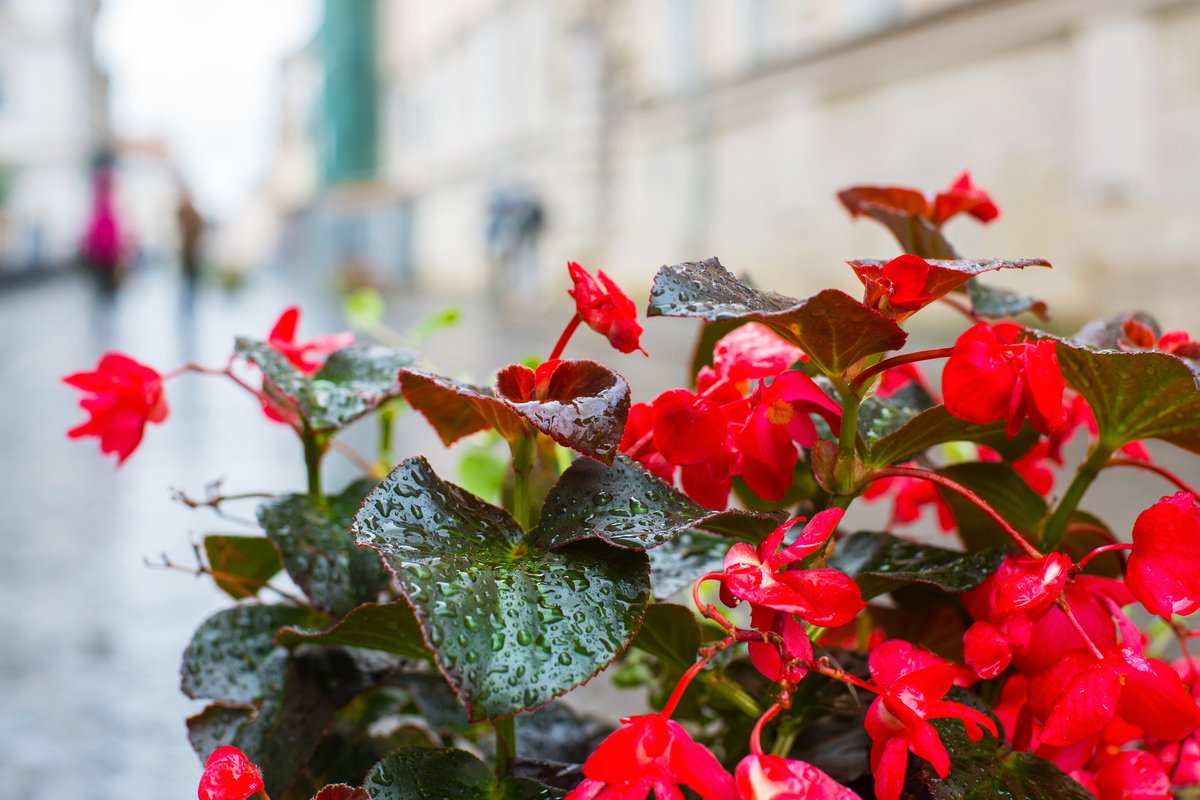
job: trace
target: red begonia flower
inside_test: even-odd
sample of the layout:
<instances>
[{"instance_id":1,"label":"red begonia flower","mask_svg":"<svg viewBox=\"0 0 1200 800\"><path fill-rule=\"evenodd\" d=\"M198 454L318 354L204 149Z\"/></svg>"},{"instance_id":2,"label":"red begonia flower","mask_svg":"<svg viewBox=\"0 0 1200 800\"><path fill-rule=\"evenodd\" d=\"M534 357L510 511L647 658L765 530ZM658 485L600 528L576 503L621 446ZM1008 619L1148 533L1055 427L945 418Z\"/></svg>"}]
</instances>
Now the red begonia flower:
<instances>
[{"instance_id":1,"label":"red begonia flower","mask_svg":"<svg viewBox=\"0 0 1200 800\"><path fill-rule=\"evenodd\" d=\"M1126 585L1135 598L1154 614L1162 616L1191 614L1200 608L1200 509L1194 495L1183 491L1163 499L1140 514L1133 527L1133 548L1128 558Z\"/></svg>"},{"instance_id":2,"label":"red begonia flower","mask_svg":"<svg viewBox=\"0 0 1200 800\"><path fill-rule=\"evenodd\" d=\"M1073 563L1070 557L1061 553L1052 553L1037 559L1025 556L1009 556L991 577L990 598L993 620L1002 621L1019 615L1034 619L1039 618L1055 601L1066 586Z\"/></svg>"},{"instance_id":3,"label":"red begonia flower","mask_svg":"<svg viewBox=\"0 0 1200 800\"><path fill-rule=\"evenodd\" d=\"M729 420L722 408L703 397L681 388L665 392L652 402L654 441L656 448L669 462L679 465L698 464L707 460L714 454L731 449Z\"/></svg>"},{"instance_id":4,"label":"red begonia flower","mask_svg":"<svg viewBox=\"0 0 1200 800\"><path fill-rule=\"evenodd\" d=\"M800 456L795 446L811 447L819 436L810 415L816 413L826 420L835 434L840 430L840 406L830 398L806 375L797 371L784 371L768 385L760 384L752 399L752 411L736 441L742 458L741 473L748 486L763 499L774 501L781 500L794 481L794 470Z\"/></svg>"},{"instance_id":5,"label":"red begonia flower","mask_svg":"<svg viewBox=\"0 0 1200 800\"><path fill-rule=\"evenodd\" d=\"M944 533L954 529L955 521L951 508L945 501L933 482L904 476L878 479L872 482L863 494L865 500L872 501L891 494L893 503L893 508L889 526L912 524L921 518L923 507L932 506L935 510L939 527Z\"/></svg>"},{"instance_id":6,"label":"red begonia flower","mask_svg":"<svg viewBox=\"0 0 1200 800\"><path fill-rule=\"evenodd\" d=\"M989 679L997 677L1010 665L1015 651L1027 648L1034 623L1028 617L1018 616L999 624L977 620L963 635L963 660L980 678Z\"/></svg>"},{"instance_id":7,"label":"red begonia flower","mask_svg":"<svg viewBox=\"0 0 1200 800\"><path fill-rule=\"evenodd\" d=\"M1200 342L1192 340L1190 334L1184 330L1169 331L1156 339L1154 330L1148 325L1136 319L1128 319L1121 325L1122 337L1117 345L1123 349L1146 350L1155 349L1184 358L1195 360L1200 358Z\"/></svg>"},{"instance_id":8,"label":"red begonia flower","mask_svg":"<svg viewBox=\"0 0 1200 800\"><path fill-rule=\"evenodd\" d=\"M216 749L206 761L206 767L199 784L198 791L198 800L245 800L253 794L265 790L260 768L253 764L241 750L232 746L223 746Z\"/></svg>"},{"instance_id":9,"label":"red begonia flower","mask_svg":"<svg viewBox=\"0 0 1200 800\"><path fill-rule=\"evenodd\" d=\"M653 443L653 424L654 412L650 403L636 403L630 409L619 450L627 454L652 473L666 482L672 483L676 467L658 452Z\"/></svg>"},{"instance_id":10,"label":"red begonia flower","mask_svg":"<svg viewBox=\"0 0 1200 800\"><path fill-rule=\"evenodd\" d=\"M300 312L299 307L291 306L283 312L268 335L267 343L286 358L295 368L310 375L319 370L324 361L324 356L354 344L354 334L347 332L323 335L299 342L295 341Z\"/></svg>"},{"instance_id":11,"label":"red begonia flower","mask_svg":"<svg viewBox=\"0 0 1200 800\"><path fill-rule=\"evenodd\" d=\"M959 337L943 371L942 386L946 409L952 414L967 421L979 423L1007 420L1006 430L1010 437L1015 436L1026 417L1039 432L1050 433L1064 420L1063 395L1065 384L1058 362L1055 342L1018 342L1023 329L1012 323L993 325L981 321L970 328Z\"/></svg>"},{"instance_id":12,"label":"red begonia flower","mask_svg":"<svg viewBox=\"0 0 1200 800\"><path fill-rule=\"evenodd\" d=\"M624 718L622 726L601 743L583 765L584 781L567 795L567 800L589 800L600 797L610 800L644 800L652 789L656 798L675 800L682 797L678 786L687 786L706 800L737 800L738 796L733 780L709 750L694 741L680 725L657 714Z\"/></svg>"},{"instance_id":13,"label":"red begonia flower","mask_svg":"<svg viewBox=\"0 0 1200 800\"><path fill-rule=\"evenodd\" d=\"M947 190L938 194L934 200L931 221L938 227L959 213L966 213L985 223L991 222L999 216L999 210L988 194L972 183L969 172L964 171Z\"/></svg>"},{"instance_id":14,"label":"red begonia flower","mask_svg":"<svg viewBox=\"0 0 1200 800\"><path fill-rule=\"evenodd\" d=\"M774 644L760 641L748 643L748 653L751 663L767 678L776 682L798 683L807 673L807 669L794 665L788 666L785 675L785 661L803 660L811 661L813 657L813 648L804 626L790 613L779 612L763 606L752 606L751 625L756 631L776 633L783 641L782 650Z\"/></svg>"},{"instance_id":15,"label":"red begonia flower","mask_svg":"<svg viewBox=\"0 0 1200 800\"><path fill-rule=\"evenodd\" d=\"M718 340L713 348L713 368L717 376L735 383L772 377L781 373L806 357L803 351L783 339L762 323L748 323L738 327Z\"/></svg>"},{"instance_id":16,"label":"red begonia flower","mask_svg":"<svg viewBox=\"0 0 1200 800\"><path fill-rule=\"evenodd\" d=\"M1145 751L1129 750L1116 753L1095 774L1095 790L1098 800L1172 800L1171 781L1157 758Z\"/></svg>"},{"instance_id":17,"label":"red begonia flower","mask_svg":"<svg viewBox=\"0 0 1200 800\"><path fill-rule=\"evenodd\" d=\"M169 413L162 386L162 376L155 370L118 353L108 353L102 357L94 371L76 373L62 378L65 383L84 392L86 396L80 399L79 405L91 415L89 420L67 432L68 438L99 437L102 453L116 453L120 465L138 448L147 422L162 423Z\"/></svg>"},{"instance_id":18,"label":"red begonia flower","mask_svg":"<svg viewBox=\"0 0 1200 800\"><path fill-rule=\"evenodd\" d=\"M639 338L643 329L637 321L636 307L620 288L602 271L598 271L599 282L575 262L568 262L568 268L574 287L567 292L575 299L578 315L589 327L607 338L612 346L624 354L640 349Z\"/></svg>"},{"instance_id":19,"label":"red begonia flower","mask_svg":"<svg viewBox=\"0 0 1200 800\"><path fill-rule=\"evenodd\" d=\"M864 283L864 305L898 317L907 316L932 302L935 298L928 287L931 265L919 256L904 254L886 263L877 274L867 275L859 271L859 277Z\"/></svg>"},{"instance_id":20,"label":"red begonia flower","mask_svg":"<svg viewBox=\"0 0 1200 800\"><path fill-rule=\"evenodd\" d=\"M786 759L780 756L751 754L745 757L736 768L736 784L742 800L862 800L859 796L816 767L804 762Z\"/></svg>"},{"instance_id":21,"label":"red begonia flower","mask_svg":"<svg viewBox=\"0 0 1200 800\"><path fill-rule=\"evenodd\" d=\"M869 663L872 679L883 691L869 708L865 720L865 727L872 740L870 762L878 800L900 800L909 750L930 763L940 777L946 778L950 765L949 755L929 719L956 718L962 721L971 740L978 741L985 729L998 736L994 722L985 714L960 703L943 699L953 684L955 677L955 667L905 642L886 642L872 651Z\"/></svg>"}]
</instances>

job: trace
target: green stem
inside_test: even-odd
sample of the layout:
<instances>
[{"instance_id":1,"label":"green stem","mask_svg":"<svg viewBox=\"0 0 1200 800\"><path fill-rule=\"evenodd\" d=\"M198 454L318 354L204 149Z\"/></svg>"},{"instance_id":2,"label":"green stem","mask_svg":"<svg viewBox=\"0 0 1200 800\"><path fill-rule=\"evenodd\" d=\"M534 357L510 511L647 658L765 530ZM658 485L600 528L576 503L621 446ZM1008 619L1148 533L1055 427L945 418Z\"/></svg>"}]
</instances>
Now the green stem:
<instances>
[{"instance_id":1,"label":"green stem","mask_svg":"<svg viewBox=\"0 0 1200 800\"><path fill-rule=\"evenodd\" d=\"M531 530L534 525L530 481L530 477L533 468L535 451L535 441L533 436L520 436L511 446L514 477L512 515L525 531Z\"/></svg>"},{"instance_id":2,"label":"green stem","mask_svg":"<svg viewBox=\"0 0 1200 800\"><path fill-rule=\"evenodd\" d=\"M857 437L857 420L862 399L843 378L835 377L832 380L840 396L842 409L836 476L838 495L852 495L854 488L854 469L857 459L856 449Z\"/></svg>"},{"instance_id":3,"label":"green stem","mask_svg":"<svg viewBox=\"0 0 1200 800\"><path fill-rule=\"evenodd\" d=\"M327 437L316 433L306 427L300 434L303 446L307 477L307 489L309 496L317 501L319 505L324 505L325 499L322 488L320 468L322 460L327 448L328 441Z\"/></svg>"},{"instance_id":4,"label":"green stem","mask_svg":"<svg viewBox=\"0 0 1200 800\"><path fill-rule=\"evenodd\" d=\"M699 674L697 679L727 700L741 711L751 718L758 718L763 712L757 702L746 690L725 676L717 673L708 672Z\"/></svg>"},{"instance_id":5,"label":"green stem","mask_svg":"<svg viewBox=\"0 0 1200 800\"><path fill-rule=\"evenodd\" d=\"M515 717L504 717L492 721L492 725L495 735L495 774L498 780L504 780L511 775L511 762L516 754Z\"/></svg>"},{"instance_id":6,"label":"green stem","mask_svg":"<svg viewBox=\"0 0 1200 800\"><path fill-rule=\"evenodd\" d=\"M783 725L778 731L771 749L771 754L785 757L789 754L799 733L799 729L790 725Z\"/></svg>"},{"instance_id":7,"label":"green stem","mask_svg":"<svg viewBox=\"0 0 1200 800\"><path fill-rule=\"evenodd\" d=\"M380 426L379 440L377 454L377 466L384 475L390 472L393 462L392 452L393 434L393 424L398 410L392 401L379 407L378 415Z\"/></svg>"},{"instance_id":8,"label":"green stem","mask_svg":"<svg viewBox=\"0 0 1200 800\"><path fill-rule=\"evenodd\" d=\"M1042 537L1043 546L1048 550L1053 550L1064 535L1070 518L1077 508L1084 495L1101 470L1107 463L1115 448L1108 446L1102 441L1097 441L1085 462L1080 466L1066 492L1056 507L1054 512L1043 528Z\"/></svg>"}]
</instances>

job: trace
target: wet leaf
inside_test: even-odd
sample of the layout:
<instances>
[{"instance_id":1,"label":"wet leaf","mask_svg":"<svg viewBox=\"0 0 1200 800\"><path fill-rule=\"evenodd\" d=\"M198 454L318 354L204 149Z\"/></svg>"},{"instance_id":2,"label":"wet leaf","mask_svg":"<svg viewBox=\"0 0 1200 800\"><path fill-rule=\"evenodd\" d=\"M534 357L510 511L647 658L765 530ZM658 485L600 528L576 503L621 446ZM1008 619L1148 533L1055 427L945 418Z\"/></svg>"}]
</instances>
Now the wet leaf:
<instances>
[{"instance_id":1,"label":"wet leaf","mask_svg":"<svg viewBox=\"0 0 1200 800\"><path fill-rule=\"evenodd\" d=\"M242 599L256 596L261 587L282 569L279 553L269 539L261 537L212 534L205 536L203 541L207 563L214 573L214 580L218 587L235 599Z\"/></svg>"},{"instance_id":2,"label":"wet leaf","mask_svg":"<svg viewBox=\"0 0 1200 800\"><path fill-rule=\"evenodd\" d=\"M364 785L373 800L527 800L561 798L565 793L524 778L513 778L503 781L498 787L490 768L469 752L454 749L409 747L398 750L381 761L368 775Z\"/></svg>"},{"instance_id":3,"label":"wet leaf","mask_svg":"<svg viewBox=\"0 0 1200 800\"><path fill-rule=\"evenodd\" d=\"M882 467L909 460L936 445L959 441L970 441L990 447L1000 453L1007 460L1014 460L1025 454L1037 442L1039 435L1027 422L1012 439L1005 434L1005 420L984 424L969 422L952 415L943 406L939 405L919 413L895 430L875 442L863 460L870 467Z\"/></svg>"},{"instance_id":4,"label":"wet leaf","mask_svg":"<svg viewBox=\"0 0 1200 800\"><path fill-rule=\"evenodd\" d=\"M1067 384L1085 398L1095 415L1103 444L1113 449L1140 439L1160 439L1194 453L1200 453L1200 389L1192 369L1182 360L1162 352L1124 352L1113 350L1095 350L1068 340L1058 340L1058 359Z\"/></svg>"},{"instance_id":5,"label":"wet leaf","mask_svg":"<svg viewBox=\"0 0 1200 800\"><path fill-rule=\"evenodd\" d=\"M653 592L654 597L660 600L666 600L691 586L694 581L702 575L722 569L724 557L735 540L696 531L689 531L667 544L649 551Z\"/></svg>"},{"instance_id":6,"label":"wet leaf","mask_svg":"<svg viewBox=\"0 0 1200 800\"><path fill-rule=\"evenodd\" d=\"M276 637L278 644L290 648L305 644L367 648L418 660L428 660L432 657L423 640L421 629L412 610L404 600L385 604L367 603L356 607L330 628L323 630L308 630L293 626L282 628Z\"/></svg>"},{"instance_id":7,"label":"wet leaf","mask_svg":"<svg viewBox=\"0 0 1200 800\"><path fill-rule=\"evenodd\" d=\"M510 443L536 429L549 436L556 442L597 460L610 463L615 455L623 432L630 405L628 384L615 372L592 361L563 361L555 372L544 397L534 399L517 394L509 382L499 383L497 393L413 369L404 371L400 379L407 402L428 420L445 444L449 445L468 435L493 428ZM509 367L502 376L515 369L524 367Z\"/></svg>"},{"instance_id":8,"label":"wet leaf","mask_svg":"<svg viewBox=\"0 0 1200 800\"><path fill-rule=\"evenodd\" d=\"M1002 463L972 462L942 468L939 472L974 492L995 509L1015 528L1036 545L1042 522L1048 511L1046 503L1011 466ZM1012 541L999 525L984 514L980 509L957 492L939 486L938 491L951 507L962 540L968 551L975 552L986 549L1011 546Z\"/></svg>"},{"instance_id":9,"label":"wet leaf","mask_svg":"<svg viewBox=\"0 0 1200 800\"><path fill-rule=\"evenodd\" d=\"M758 540L782 521L775 515L737 511L716 512L699 505L622 454L609 467L587 459L577 459L562 475L545 500L539 525L530 534L532 540L544 549L555 550L576 541L597 538L616 546L638 550L655 548L689 530L700 528L719 532L744 535Z\"/></svg>"},{"instance_id":10,"label":"wet leaf","mask_svg":"<svg viewBox=\"0 0 1200 800\"><path fill-rule=\"evenodd\" d=\"M931 720L952 759L948 777L940 780L928 763L922 762L920 776L934 800L993 800L998 797L1025 800L1095 800L1093 795L1050 762L1022 752L1010 752L1005 744L986 733L979 742L970 742L961 721L949 719ZM965 693L952 693L951 699L963 702Z\"/></svg>"},{"instance_id":11,"label":"wet leaf","mask_svg":"<svg viewBox=\"0 0 1200 800\"><path fill-rule=\"evenodd\" d=\"M374 553L356 546L349 529L355 513L361 505L363 496L374 487L374 480L364 479L351 483L342 494L328 497L324 508L306 494L283 495L260 506L258 517L269 538L279 550L288 573L314 604L336 616L343 616L359 604L377 601L388 584L388 577Z\"/></svg>"},{"instance_id":12,"label":"wet leaf","mask_svg":"<svg viewBox=\"0 0 1200 800\"><path fill-rule=\"evenodd\" d=\"M862 358L902 347L908 335L896 324L843 292L829 289L802 300L752 288L730 274L715 257L701 262L689 262L662 267L655 278L647 315L701 318L710 322L727 319L750 319L761 321L806 352L817 367L827 374L839 375Z\"/></svg>"},{"instance_id":13,"label":"wet leaf","mask_svg":"<svg viewBox=\"0 0 1200 800\"><path fill-rule=\"evenodd\" d=\"M372 410L386 400L399 395L401 390L397 376L401 368L414 366L419 358L410 351L393 349L377 345L354 345L331 354L319 371L310 377L293 367L286 358L265 342L239 337L234 351L242 358L257 365L262 371L270 393L292 407L315 432L334 431Z\"/></svg>"},{"instance_id":14,"label":"wet leaf","mask_svg":"<svg viewBox=\"0 0 1200 800\"><path fill-rule=\"evenodd\" d=\"M915 381L903 386L887 397L871 396L864 400L860 406L857 426L860 435L869 447L873 446L881 439L895 432L921 413L933 407L935 403L928 393Z\"/></svg>"},{"instance_id":15,"label":"wet leaf","mask_svg":"<svg viewBox=\"0 0 1200 800\"><path fill-rule=\"evenodd\" d=\"M516 720L517 753L536 754L539 760L562 763L581 763L587 759L599 744L613 732L614 726L596 718L579 714L560 701L527 714L520 715Z\"/></svg>"},{"instance_id":16,"label":"wet leaf","mask_svg":"<svg viewBox=\"0 0 1200 800\"><path fill-rule=\"evenodd\" d=\"M890 534L863 531L839 540L829 566L849 574L858 583L864 598L869 599L909 583L922 583L932 585L949 592L956 593L975 588L998 567L1003 557L1003 551L997 549L968 554L908 541Z\"/></svg>"},{"instance_id":17,"label":"wet leaf","mask_svg":"<svg viewBox=\"0 0 1200 800\"><path fill-rule=\"evenodd\" d=\"M1043 259L1029 259L1013 260L991 259L970 260L923 257L931 267L926 282L925 290L933 301L961 287L973 278L983 273L1005 269L1022 269L1035 266L1050 267L1050 263ZM884 265L888 262L872 259L847 261L857 276L865 285L870 280L877 280L882 277Z\"/></svg>"},{"instance_id":18,"label":"wet leaf","mask_svg":"<svg viewBox=\"0 0 1200 800\"><path fill-rule=\"evenodd\" d=\"M276 644L275 635L280 628L287 625L321 625L324 621L322 614L291 606L277 605L247 605L225 609L208 618L195 632L183 655L181 690L190 698L219 700L231 703L252 703L277 690L288 658L288 652Z\"/></svg>"},{"instance_id":19,"label":"wet leaf","mask_svg":"<svg viewBox=\"0 0 1200 800\"><path fill-rule=\"evenodd\" d=\"M686 669L695 662L697 652L701 644L700 627L694 614L684 606L666 603L655 603L648 608L642 628L633 642L634 646L676 667Z\"/></svg>"},{"instance_id":20,"label":"wet leaf","mask_svg":"<svg viewBox=\"0 0 1200 800\"><path fill-rule=\"evenodd\" d=\"M367 498L353 524L359 543L378 550L413 606L439 666L475 720L505 716L538 707L594 675L626 647L638 629L649 598L648 564L645 554L616 548L597 541L578 542L550 553L530 542L509 514L440 479L422 457L403 461Z\"/></svg>"},{"instance_id":21,"label":"wet leaf","mask_svg":"<svg viewBox=\"0 0 1200 800\"><path fill-rule=\"evenodd\" d=\"M1047 304L1039 299L1003 288L987 286L972 278L966 285L966 291L970 304L972 313L977 316L992 319L1001 319L1013 317L1026 312L1033 314L1045 322L1049 317Z\"/></svg>"}]
</instances>

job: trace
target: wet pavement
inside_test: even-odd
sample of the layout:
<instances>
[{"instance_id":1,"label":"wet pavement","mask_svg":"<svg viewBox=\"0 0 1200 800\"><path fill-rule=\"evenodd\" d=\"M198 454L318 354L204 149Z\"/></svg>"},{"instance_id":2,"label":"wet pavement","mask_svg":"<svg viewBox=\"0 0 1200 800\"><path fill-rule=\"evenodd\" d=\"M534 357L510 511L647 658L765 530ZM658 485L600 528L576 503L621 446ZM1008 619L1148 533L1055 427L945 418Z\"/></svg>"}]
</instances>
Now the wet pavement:
<instances>
[{"instance_id":1,"label":"wet pavement","mask_svg":"<svg viewBox=\"0 0 1200 800\"><path fill-rule=\"evenodd\" d=\"M70 442L63 433L83 419L75 393L58 382L62 375L92 367L105 350L121 350L164 371L187 360L222 367L235 334L264 335L285 304L303 301L302 336L343 328L336 302L323 293L296 291L297 282L267 277L236 294L203 289L187 314L170 273L137 276L110 307L98 303L87 283L72 277L0 292L0 496L4 511L0 565L0 797L55 797L90 800L192 797L201 768L186 739L184 719L202 707L178 692L178 659L196 625L229 602L205 579L145 566L164 552L178 563L192 564L190 537L213 532L246 532L247 528L171 501L171 486L201 496L206 483L221 477L228 492L297 490L304 485L299 448L288 429L266 423L254 402L222 379L183 376L168 385L171 418L148 430L141 449L118 471L92 440ZM425 349L434 369L485 383L496 367L549 349L570 312L565 300L503 313L484 297L459 301L465 321L456 329L434 335ZM638 400L680 383L694 323L652 319L644 342L654 359L614 354L599 337L581 333L567 354L600 359L627 374ZM1103 475L1085 503L1126 531L1139 510L1169 490L1157 478L1125 469ZM453 477L455 457L446 454L423 422L409 412L399 421L397 457L428 451L440 473ZM393 298L389 320L402 329L447 303L446 299L412 295ZM1196 461L1177 451L1161 446L1162 463L1200 483ZM348 461L329 455L326 484L335 488L355 474ZM849 527L880 525L881 507L852 508ZM604 707L611 713L635 709L637 699L605 695ZM348 432L369 448L370 429Z\"/></svg>"}]
</instances>

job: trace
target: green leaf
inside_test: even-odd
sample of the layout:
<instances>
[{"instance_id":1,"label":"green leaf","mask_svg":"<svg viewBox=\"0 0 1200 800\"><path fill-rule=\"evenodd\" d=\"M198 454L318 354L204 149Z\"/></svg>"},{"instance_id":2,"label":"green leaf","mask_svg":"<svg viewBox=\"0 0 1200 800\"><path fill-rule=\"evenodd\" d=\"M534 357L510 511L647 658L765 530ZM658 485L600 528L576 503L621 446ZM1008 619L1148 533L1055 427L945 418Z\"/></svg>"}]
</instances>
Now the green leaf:
<instances>
[{"instance_id":1,"label":"green leaf","mask_svg":"<svg viewBox=\"0 0 1200 800\"><path fill-rule=\"evenodd\" d=\"M665 603L655 603L648 608L641 630L633 641L634 646L674 666L686 669L695 662L697 652L701 644L700 627L694 614L687 607Z\"/></svg>"},{"instance_id":2,"label":"green leaf","mask_svg":"<svg viewBox=\"0 0 1200 800\"><path fill-rule=\"evenodd\" d=\"M870 467L882 467L911 459L934 446L950 442L969 441L984 445L996 450L1006 459L1013 460L1023 455L1037 442L1039 435L1027 422L1011 440L1006 434L1004 420L983 424L968 422L952 415L943 406L939 405L919 413L901 426L875 442L863 462Z\"/></svg>"},{"instance_id":3,"label":"green leaf","mask_svg":"<svg viewBox=\"0 0 1200 800\"><path fill-rule=\"evenodd\" d=\"M263 586L282 569L279 553L269 539L261 537L213 534L205 536L203 542L207 561L218 587L235 599L255 597Z\"/></svg>"},{"instance_id":4,"label":"green leaf","mask_svg":"<svg viewBox=\"0 0 1200 800\"><path fill-rule=\"evenodd\" d=\"M992 319L1001 319L1013 317L1026 312L1032 313L1043 321L1048 320L1048 309L1046 303L1033 297L998 287L990 287L973 278L966 285L966 291L970 304L972 313L977 316Z\"/></svg>"},{"instance_id":5,"label":"green leaf","mask_svg":"<svg viewBox=\"0 0 1200 800\"><path fill-rule=\"evenodd\" d=\"M409 605L404 600L385 604L367 603L356 607L333 626L325 630L308 630L292 626L281 629L275 639L279 644L290 648L305 644L367 648L418 660L428 660L432 657L423 640L421 629Z\"/></svg>"},{"instance_id":6,"label":"green leaf","mask_svg":"<svg viewBox=\"0 0 1200 800\"><path fill-rule=\"evenodd\" d=\"M293 367L287 359L265 342L239 337L234 350L242 358L257 365L262 371L270 393L294 409L314 432L323 432L336 430L374 409L383 402L400 394L399 369L417 364L418 357L410 351L393 349L377 345L354 345L331 354L319 371L310 377Z\"/></svg>"},{"instance_id":7,"label":"green leaf","mask_svg":"<svg viewBox=\"0 0 1200 800\"><path fill-rule=\"evenodd\" d=\"M386 303L381 293L376 289L368 287L361 287L345 295L342 305L343 314L349 326L356 330L368 332L374 329L382 323L386 308Z\"/></svg>"},{"instance_id":8,"label":"green leaf","mask_svg":"<svg viewBox=\"0 0 1200 800\"><path fill-rule=\"evenodd\" d=\"M531 800L562 798L566 793L521 778L506 779L498 786L490 769L471 753L453 749L408 747L397 750L375 766L367 776L364 786L374 800Z\"/></svg>"},{"instance_id":9,"label":"green leaf","mask_svg":"<svg viewBox=\"0 0 1200 800\"><path fill-rule=\"evenodd\" d=\"M343 784L337 784L324 787L312 800L371 800L369 793L364 789L360 787L353 787Z\"/></svg>"},{"instance_id":10,"label":"green leaf","mask_svg":"<svg viewBox=\"0 0 1200 800\"><path fill-rule=\"evenodd\" d=\"M517 753L534 754L541 762L557 762L561 764L580 764L589 757L597 745L614 731L614 726L595 717L578 714L563 702L559 701L527 714L520 715L515 722ZM517 773L532 778L528 773Z\"/></svg>"},{"instance_id":11,"label":"green leaf","mask_svg":"<svg viewBox=\"0 0 1200 800\"><path fill-rule=\"evenodd\" d=\"M503 455L495 450L495 437L491 437L487 443L471 443L463 447L458 466L459 483L464 489L494 504L500 501L508 468L507 452Z\"/></svg>"},{"instance_id":12,"label":"green leaf","mask_svg":"<svg viewBox=\"0 0 1200 800\"><path fill-rule=\"evenodd\" d=\"M910 382L885 398L873 395L864 400L860 406L857 424L859 434L870 448L881 439L894 433L924 411L934 407L935 403L926 391L917 382Z\"/></svg>"},{"instance_id":13,"label":"green leaf","mask_svg":"<svg viewBox=\"0 0 1200 800\"><path fill-rule=\"evenodd\" d=\"M1048 511L1046 502L1011 466L1002 463L972 462L943 468L940 473L974 492L998 512L1015 528L1036 544L1042 521ZM1010 546L1012 542L1002 528L962 495L939 485L938 490L951 508L961 537L968 551L974 552L985 549Z\"/></svg>"},{"instance_id":14,"label":"green leaf","mask_svg":"<svg viewBox=\"0 0 1200 800\"><path fill-rule=\"evenodd\" d=\"M376 601L389 582L387 574L374 553L356 546L349 528L364 496L375 484L370 478L351 483L342 494L328 497L323 507L306 494L283 495L262 505L258 513L259 521L280 553L284 564L292 578L314 604L336 616L343 616L359 604Z\"/></svg>"},{"instance_id":15,"label":"green leaf","mask_svg":"<svg viewBox=\"0 0 1200 800\"><path fill-rule=\"evenodd\" d=\"M840 540L828 565L844 572L857 582L866 600L909 583L929 584L949 592L956 593L973 589L998 568L1003 558L1003 550L990 550L969 554L904 540L889 533L856 532Z\"/></svg>"},{"instance_id":16,"label":"green leaf","mask_svg":"<svg viewBox=\"0 0 1200 800\"><path fill-rule=\"evenodd\" d=\"M997 798L1019 798L1023 800L1095 800L1093 795L1050 762L1022 752L1012 752L1000 741L986 733L979 742L970 742L961 721L953 719L931 720L951 758L951 767L945 779L940 779L928 763L922 762L920 776L934 800L993 800ZM961 701L966 698L956 694L950 698Z\"/></svg>"},{"instance_id":17,"label":"green leaf","mask_svg":"<svg viewBox=\"0 0 1200 800\"><path fill-rule=\"evenodd\" d=\"M578 542L549 553L530 541L509 514L440 479L422 457L403 461L366 499L353 524L359 543L377 549L413 606L439 666L475 720L506 716L540 706L594 675L626 647L638 629L649 598L648 563L645 554L616 548L597 541Z\"/></svg>"},{"instance_id":18,"label":"green leaf","mask_svg":"<svg viewBox=\"0 0 1200 800\"><path fill-rule=\"evenodd\" d=\"M774 515L737 511L713 511L696 503L625 456L620 454L610 467L588 459L578 459L562 475L545 500L539 525L530 534L531 540L544 549L555 550L576 541L597 538L620 547L639 550L655 548L689 530L700 528L725 533L742 534L757 540L782 522Z\"/></svg>"},{"instance_id":19,"label":"green leaf","mask_svg":"<svg viewBox=\"0 0 1200 800\"><path fill-rule=\"evenodd\" d=\"M1139 439L1160 439L1194 453L1200 453L1200 389L1192 369L1180 359L1162 352L1124 352L1113 350L1096 350L1068 340L1057 340L1058 359L1067 384L1085 398L1095 414L1102 443L1112 450Z\"/></svg>"},{"instance_id":20,"label":"green leaf","mask_svg":"<svg viewBox=\"0 0 1200 800\"><path fill-rule=\"evenodd\" d=\"M1077 563L1096 548L1119 542L1116 537L1101 518L1077 508L1072 514L1068 523L1066 532L1059 544L1057 549L1069 555ZM1119 579L1124 573L1124 560L1121 553L1109 552L1091 559L1084 570L1088 573Z\"/></svg>"},{"instance_id":21,"label":"green leaf","mask_svg":"<svg viewBox=\"0 0 1200 800\"><path fill-rule=\"evenodd\" d=\"M468 435L492 428L510 443L537 430L564 446L605 463L610 463L616 454L630 406L629 386L620 375L594 361L561 361L542 398L534 400L516 394L517 381L509 379L522 367L510 367L502 372L495 392L416 370L405 370L400 377L406 401L427 419L447 446Z\"/></svg>"},{"instance_id":22,"label":"green leaf","mask_svg":"<svg viewBox=\"0 0 1200 800\"><path fill-rule=\"evenodd\" d=\"M458 325L463 317L461 312L456 306L448 306L421 321L409 332L412 340L419 343L434 333L452 328Z\"/></svg>"},{"instance_id":23,"label":"green leaf","mask_svg":"<svg viewBox=\"0 0 1200 800\"><path fill-rule=\"evenodd\" d=\"M655 598L665 600L691 586L694 580L707 573L722 570L724 557L735 540L696 531L689 531L667 544L649 551L653 592Z\"/></svg>"},{"instance_id":24,"label":"green leaf","mask_svg":"<svg viewBox=\"0 0 1200 800\"><path fill-rule=\"evenodd\" d=\"M715 257L701 262L690 262L662 267L655 278L647 316L693 317L713 321L728 319L751 319L761 321L806 352L818 368L830 375L840 375L862 358L902 347L908 335L897 324L842 292L830 288L802 301L772 292L753 289L729 273Z\"/></svg>"},{"instance_id":25,"label":"green leaf","mask_svg":"<svg viewBox=\"0 0 1200 800\"><path fill-rule=\"evenodd\" d=\"M275 634L284 625L313 626L323 624L323 615L305 609L281 605L250 605L233 607L218 612L206 620L195 632L183 655L181 688L186 695L194 699L210 699L236 703L252 703L277 690L289 653L276 644Z\"/></svg>"}]
</instances>

